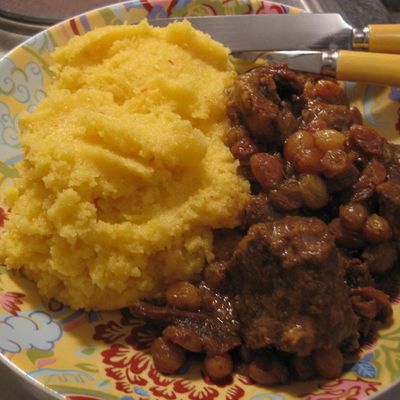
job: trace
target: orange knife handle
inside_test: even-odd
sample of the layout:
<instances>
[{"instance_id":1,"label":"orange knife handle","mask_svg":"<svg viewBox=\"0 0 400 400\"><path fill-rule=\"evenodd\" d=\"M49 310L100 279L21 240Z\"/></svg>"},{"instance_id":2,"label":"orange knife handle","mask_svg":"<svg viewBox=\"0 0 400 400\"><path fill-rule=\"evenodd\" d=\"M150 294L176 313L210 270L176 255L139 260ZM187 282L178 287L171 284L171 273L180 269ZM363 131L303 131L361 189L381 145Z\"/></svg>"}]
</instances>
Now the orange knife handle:
<instances>
[{"instance_id":1,"label":"orange knife handle","mask_svg":"<svg viewBox=\"0 0 400 400\"><path fill-rule=\"evenodd\" d=\"M400 55L376 53L364 52L356 52L343 50L339 52L336 64L336 79L343 80L372 83L391 86L400 87Z\"/></svg>"},{"instance_id":2,"label":"orange knife handle","mask_svg":"<svg viewBox=\"0 0 400 400\"><path fill-rule=\"evenodd\" d=\"M395 53L400 54L400 24L373 24L368 26L369 30L369 44L368 49L370 52L389 53Z\"/></svg>"}]
</instances>

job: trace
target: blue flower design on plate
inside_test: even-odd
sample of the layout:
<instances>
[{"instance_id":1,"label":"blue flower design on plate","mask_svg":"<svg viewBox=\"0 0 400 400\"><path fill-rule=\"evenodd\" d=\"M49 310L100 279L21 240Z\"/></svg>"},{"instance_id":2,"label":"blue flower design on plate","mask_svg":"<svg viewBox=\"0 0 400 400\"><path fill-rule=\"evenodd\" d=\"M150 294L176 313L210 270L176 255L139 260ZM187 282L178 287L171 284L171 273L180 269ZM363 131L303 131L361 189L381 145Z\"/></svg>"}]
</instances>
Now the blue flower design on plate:
<instances>
[{"instance_id":1,"label":"blue flower design on plate","mask_svg":"<svg viewBox=\"0 0 400 400\"><path fill-rule=\"evenodd\" d=\"M38 64L32 61L26 63L23 69L16 66L16 64L10 58L5 58L0 63L0 94L11 96L20 103L28 104L28 111L32 111L33 107L47 95L43 89L44 82L42 70Z\"/></svg>"},{"instance_id":2,"label":"blue flower design on plate","mask_svg":"<svg viewBox=\"0 0 400 400\"><path fill-rule=\"evenodd\" d=\"M156 7L155 5L148 15L147 18L150 20L158 18L167 18L168 16L165 10L161 5L157 5Z\"/></svg>"},{"instance_id":3,"label":"blue flower design on plate","mask_svg":"<svg viewBox=\"0 0 400 400\"><path fill-rule=\"evenodd\" d=\"M24 349L34 349L46 351L51 350L62 335L62 331L59 325L54 321L50 315L41 311L31 311L27 313L24 312L17 316L6 314L0 316L0 350L17 353Z\"/></svg>"},{"instance_id":4,"label":"blue flower design on plate","mask_svg":"<svg viewBox=\"0 0 400 400\"><path fill-rule=\"evenodd\" d=\"M144 389L142 387L136 386L134 389L134 393L139 394L141 396L148 397L149 395L149 393Z\"/></svg>"},{"instance_id":5,"label":"blue flower design on plate","mask_svg":"<svg viewBox=\"0 0 400 400\"><path fill-rule=\"evenodd\" d=\"M366 378L376 378L377 376L377 370L375 366L373 365L371 361L373 360L374 354L373 352L367 354L352 367L352 371L356 372L359 376Z\"/></svg>"},{"instance_id":6,"label":"blue flower design on plate","mask_svg":"<svg viewBox=\"0 0 400 400\"><path fill-rule=\"evenodd\" d=\"M18 131L19 131L18 125L18 121L17 117L13 117L10 112L8 105L0 102L0 143L5 144L11 147L20 147Z\"/></svg>"}]
</instances>

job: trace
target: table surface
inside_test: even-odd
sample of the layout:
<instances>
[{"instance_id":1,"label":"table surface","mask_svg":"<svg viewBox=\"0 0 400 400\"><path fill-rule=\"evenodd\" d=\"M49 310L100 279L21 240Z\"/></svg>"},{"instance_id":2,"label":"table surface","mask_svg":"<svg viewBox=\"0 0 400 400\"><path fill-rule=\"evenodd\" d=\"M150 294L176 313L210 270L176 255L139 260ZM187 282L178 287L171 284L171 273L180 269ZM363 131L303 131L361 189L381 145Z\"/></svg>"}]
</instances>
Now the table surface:
<instances>
[{"instance_id":1,"label":"table surface","mask_svg":"<svg viewBox=\"0 0 400 400\"><path fill-rule=\"evenodd\" d=\"M363 26L369 23L377 23L392 22L391 17L383 7L379 0L335 0L335 6L339 6L349 22L355 26ZM0 363L0 400L48 400L45 396L36 397L31 388L27 387L22 381L9 371L7 367ZM400 400L400 384L399 387L390 389L379 397L379 400ZM322 0L320 1L324 6L326 11L330 11L329 9L332 5L332 0ZM296 0L288 0L282 2L288 4L295 5L300 3Z\"/></svg>"}]
</instances>

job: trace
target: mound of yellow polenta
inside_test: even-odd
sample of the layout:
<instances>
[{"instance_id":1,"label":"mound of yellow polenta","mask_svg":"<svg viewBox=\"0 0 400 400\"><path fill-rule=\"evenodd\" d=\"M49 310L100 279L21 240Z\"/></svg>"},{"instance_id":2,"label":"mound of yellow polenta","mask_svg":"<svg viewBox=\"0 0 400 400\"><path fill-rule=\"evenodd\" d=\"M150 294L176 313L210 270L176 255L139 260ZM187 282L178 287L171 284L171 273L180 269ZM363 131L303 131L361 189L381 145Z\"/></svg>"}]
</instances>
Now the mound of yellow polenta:
<instances>
[{"instance_id":1,"label":"mound of yellow polenta","mask_svg":"<svg viewBox=\"0 0 400 400\"><path fill-rule=\"evenodd\" d=\"M146 22L133 26L106 27L75 38L54 53L56 77L47 96L31 114L27 114L20 120L21 138L25 157L19 168L20 177L8 193L8 202L12 210L0 239L0 257L8 268L19 269L36 282L42 296L55 298L75 308L112 309L130 305L137 300L162 297L166 286L176 280L197 279L206 260L212 259L212 228L235 227L249 193L248 184L236 174L237 165L224 143L227 127L225 89L232 85L235 75L225 48L183 21L163 29L150 27Z\"/></svg>"}]
</instances>

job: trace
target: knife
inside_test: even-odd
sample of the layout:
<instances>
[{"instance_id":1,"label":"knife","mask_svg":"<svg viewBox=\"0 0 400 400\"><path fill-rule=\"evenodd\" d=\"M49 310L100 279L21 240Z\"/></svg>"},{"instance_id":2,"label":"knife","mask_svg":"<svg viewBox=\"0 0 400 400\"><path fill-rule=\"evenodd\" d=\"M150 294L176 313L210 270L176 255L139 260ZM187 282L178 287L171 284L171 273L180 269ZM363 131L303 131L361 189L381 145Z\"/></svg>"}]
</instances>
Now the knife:
<instances>
[{"instance_id":1,"label":"knife","mask_svg":"<svg viewBox=\"0 0 400 400\"><path fill-rule=\"evenodd\" d=\"M222 43L233 52L281 50L310 50L330 49L365 50L373 52L390 53L400 53L400 24L372 25L362 28L354 28L350 25L338 14L318 14L300 13L298 14L220 16L202 17L168 18L150 20L149 23L155 26L165 26L172 22L187 19L193 27L209 34L216 40Z\"/></svg>"},{"instance_id":2,"label":"knife","mask_svg":"<svg viewBox=\"0 0 400 400\"><path fill-rule=\"evenodd\" d=\"M359 52L343 50L335 51L286 51L266 52L262 53L261 58L265 59L270 63L287 63L290 69L333 76L340 80L362 82L400 87L400 55L394 54L372 53Z\"/></svg>"}]
</instances>

